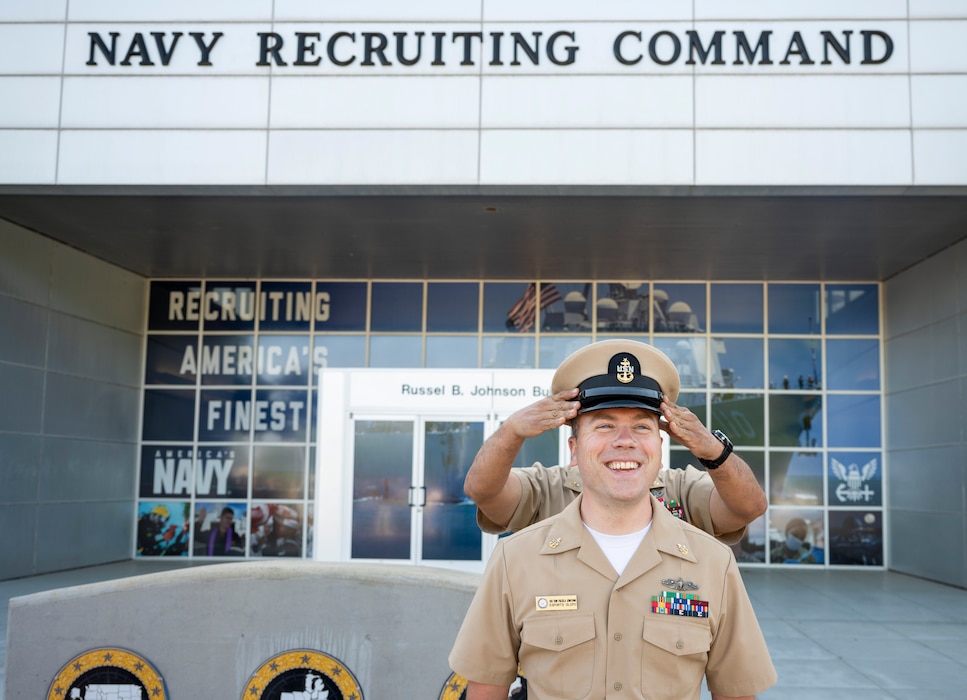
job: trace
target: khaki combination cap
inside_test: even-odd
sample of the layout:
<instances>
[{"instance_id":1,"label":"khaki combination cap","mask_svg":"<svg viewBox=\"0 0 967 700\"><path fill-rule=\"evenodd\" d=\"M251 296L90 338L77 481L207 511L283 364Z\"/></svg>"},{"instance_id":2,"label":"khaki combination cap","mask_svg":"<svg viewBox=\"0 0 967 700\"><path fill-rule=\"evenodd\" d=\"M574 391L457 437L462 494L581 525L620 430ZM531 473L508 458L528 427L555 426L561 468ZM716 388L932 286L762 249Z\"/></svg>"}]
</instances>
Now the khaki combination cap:
<instances>
[{"instance_id":1,"label":"khaki combination cap","mask_svg":"<svg viewBox=\"0 0 967 700\"><path fill-rule=\"evenodd\" d=\"M551 394L574 387L579 388L580 413L603 409L624 407L641 408L660 414L660 406L663 396L667 396L672 402L676 401L680 390L680 378L675 366L667 356L655 347L638 341L616 339L597 342L579 349L565 359L554 374L551 386Z\"/></svg>"}]
</instances>

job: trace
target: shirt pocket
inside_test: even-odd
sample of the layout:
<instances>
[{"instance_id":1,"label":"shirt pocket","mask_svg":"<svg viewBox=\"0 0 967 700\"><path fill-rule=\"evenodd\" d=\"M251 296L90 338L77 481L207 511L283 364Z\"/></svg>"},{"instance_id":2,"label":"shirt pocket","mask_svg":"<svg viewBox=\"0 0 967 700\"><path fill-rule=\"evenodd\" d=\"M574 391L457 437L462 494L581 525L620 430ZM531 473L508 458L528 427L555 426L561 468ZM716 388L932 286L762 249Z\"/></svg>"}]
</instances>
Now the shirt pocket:
<instances>
[{"instance_id":1,"label":"shirt pocket","mask_svg":"<svg viewBox=\"0 0 967 700\"><path fill-rule=\"evenodd\" d=\"M593 613L565 614L546 612L546 616L524 620L521 631L520 666L529 686L533 684L535 691L543 690L545 694L558 698L584 698L590 690L593 676L595 644L595 623Z\"/></svg>"},{"instance_id":2,"label":"shirt pocket","mask_svg":"<svg viewBox=\"0 0 967 700\"><path fill-rule=\"evenodd\" d=\"M684 698L699 697L700 688L705 672L711 641L711 632L708 620L675 616L649 615L644 618L641 663L642 687L650 689L655 695L649 697L673 700Z\"/></svg>"}]
</instances>

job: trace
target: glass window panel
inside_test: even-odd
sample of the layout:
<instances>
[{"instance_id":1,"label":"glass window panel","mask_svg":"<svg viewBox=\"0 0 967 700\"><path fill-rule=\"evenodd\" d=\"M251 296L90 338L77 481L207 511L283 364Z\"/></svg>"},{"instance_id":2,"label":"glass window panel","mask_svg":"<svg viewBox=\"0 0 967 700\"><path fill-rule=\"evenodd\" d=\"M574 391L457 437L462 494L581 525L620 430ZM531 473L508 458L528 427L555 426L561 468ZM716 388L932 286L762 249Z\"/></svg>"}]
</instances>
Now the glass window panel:
<instances>
[{"instance_id":1,"label":"glass window panel","mask_svg":"<svg viewBox=\"0 0 967 700\"><path fill-rule=\"evenodd\" d=\"M367 284L363 282L317 282L316 287L316 297L319 307L314 328L316 332L353 331L365 331L367 314Z\"/></svg>"},{"instance_id":2,"label":"glass window panel","mask_svg":"<svg viewBox=\"0 0 967 700\"><path fill-rule=\"evenodd\" d=\"M197 369L201 376L201 383L206 386L251 386L255 368L254 336L248 335L207 335L203 336L201 352L197 362Z\"/></svg>"},{"instance_id":3,"label":"glass window panel","mask_svg":"<svg viewBox=\"0 0 967 700\"><path fill-rule=\"evenodd\" d=\"M824 505L823 466L822 454L818 452L780 452L772 451L769 457L769 502L773 505Z\"/></svg>"},{"instance_id":4,"label":"glass window panel","mask_svg":"<svg viewBox=\"0 0 967 700\"><path fill-rule=\"evenodd\" d=\"M201 301L201 313L204 331L231 331L254 330L256 317L259 312L267 312L266 308L258 309L255 281L242 282L210 281L205 284L205 291ZM266 306L266 301L262 298L261 304Z\"/></svg>"},{"instance_id":5,"label":"glass window panel","mask_svg":"<svg viewBox=\"0 0 967 700\"><path fill-rule=\"evenodd\" d=\"M136 551L137 556L188 556L190 528L190 503L175 501L152 501L138 502L138 515Z\"/></svg>"},{"instance_id":6,"label":"glass window panel","mask_svg":"<svg viewBox=\"0 0 967 700\"><path fill-rule=\"evenodd\" d=\"M253 467L253 483L252 492L253 498L270 499L305 499L305 447L295 445L259 445L254 448Z\"/></svg>"},{"instance_id":7,"label":"glass window panel","mask_svg":"<svg viewBox=\"0 0 967 700\"><path fill-rule=\"evenodd\" d=\"M783 509L770 509L769 516L770 562L774 564L785 564L816 565L825 563L825 532L823 524L823 509Z\"/></svg>"},{"instance_id":8,"label":"glass window panel","mask_svg":"<svg viewBox=\"0 0 967 700\"><path fill-rule=\"evenodd\" d=\"M385 336L371 335L370 342L369 367L375 367L403 368L408 367L423 367L423 336Z\"/></svg>"},{"instance_id":9,"label":"glass window panel","mask_svg":"<svg viewBox=\"0 0 967 700\"><path fill-rule=\"evenodd\" d=\"M830 452L827 481L828 485L828 504L835 506L882 506L882 458L879 452Z\"/></svg>"},{"instance_id":10,"label":"glass window panel","mask_svg":"<svg viewBox=\"0 0 967 700\"><path fill-rule=\"evenodd\" d=\"M524 329L529 313L536 313L536 285L532 283L484 283L483 332L520 332L533 331L533 324ZM515 319L520 325L515 325Z\"/></svg>"},{"instance_id":11,"label":"glass window panel","mask_svg":"<svg viewBox=\"0 0 967 700\"><path fill-rule=\"evenodd\" d=\"M830 510L829 515L829 562L834 565L879 566L884 565L883 548L883 521L882 512L878 510Z\"/></svg>"},{"instance_id":12,"label":"glass window panel","mask_svg":"<svg viewBox=\"0 0 967 700\"><path fill-rule=\"evenodd\" d=\"M531 337L483 337L483 368L522 368L529 369L534 367L535 357L535 340Z\"/></svg>"},{"instance_id":13,"label":"glass window panel","mask_svg":"<svg viewBox=\"0 0 967 700\"><path fill-rule=\"evenodd\" d=\"M710 312L710 330L714 333L763 333L763 286L759 284L712 284L710 290L711 305Z\"/></svg>"},{"instance_id":14,"label":"glass window panel","mask_svg":"<svg viewBox=\"0 0 967 700\"><path fill-rule=\"evenodd\" d=\"M766 559L766 518L764 515L757 518L748 525L745 533L740 542L732 546L734 556L739 563L764 563Z\"/></svg>"},{"instance_id":15,"label":"glass window panel","mask_svg":"<svg viewBox=\"0 0 967 700\"><path fill-rule=\"evenodd\" d=\"M540 292L541 314L541 328L543 332L557 333L561 332L578 333L590 333L592 325L591 302L592 289L591 284L558 283L542 283Z\"/></svg>"},{"instance_id":16,"label":"glass window panel","mask_svg":"<svg viewBox=\"0 0 967 700\"><path fill-rule=\"evenodd\" d=\"M194 438L195 408L195 390L145 389L144 397L142 436L143 441L190 441Z\"/></svg>"},{"instance_id":17,"label":"glass window panel","mask_svg":"<svg viewBox=\"0 0 967 700\"><path fill-rule=\"evenodd\" d=\"M425 424L424 455L424 483L426 491L426 504L423 510L423 542L422 559L427 560L445 560L480 561L482 554L482 537L476 522L476 505L464 495L463 485L465 476L473 459L483 442L483 422L430 422Z\"/></svg>"},{"instance_id":18,"label":"glass window panel","mask_svg":"<svg viewBox=\"0 0 967 700\"><path fill-rule=\"evenodd\" d=\"M666 354L677 367L682 388L706 388L707 353L708 345L706 337L676 338L656 337L653 345Z\"/></svg>"},{"instance_id":19,"label":"glass window panel","mask_svg":"<svg viewBox=\"0 0 967 700\"><path fill-rule=\"evenodd\" d=\"M411 555L411 508L409 504L409 488L412 482L412 466L414 439L414 427L411 421L361 421L355 421L352 539L352 558L409 559Z\"/></svg>"},{"instance_id":20,"label":"glass window panel","mask_svg":"<svg viewBox=\"0 0 967 700\"><path fill-rule=\"evenodd\" d=\"M178 385L194 385L197 376L198 364L198 336L194 334L190 335L162 335L152 334L147 337L145 371L145 384Z\"/></svg>"},{"instance_id":21,"label":"glass window panel","mask_svg":"<svg viewBox=\"0 0 967 700\"><path fill-rule=\"evenodd\" d=\"M859 284L847 285L826 285L826 332L830 334L845 335L875 335L879 333L879 311L878 286L874 284Z\"/></svg>"},{"instance_id":22,"label":"glass window panel","mask_svg":"<svg viewBox=\"0 0 967 700\"><path fill-rule=\"evenodd\" d=\"M716 388L757 389L764 388L764 344L762 338L713 338L711 348L711 387Z\"/></svg>"},{"instance_id":23,"label":"glass window panel","mask_svg":"<svg viewBox=\"0 0 967 700\"><path fill-rule=\"evenodd\" d=\"M216 501L196 502L194 510L193 556L227 556L244 557L246 552L246 536L248 529L247 507L245 503Z\"/></svg>"},{"instance_id":24,"label":"glass window panel","mask_svg":"<svg viewBox=\"0 0 967 700\"><path fill-rule=\"evenodd\" d=\"M313 294L311 282L263 282L261 286L261 302L263 306L259 315L259 331L297 331L310 332L314 318L323 317L323 302Z\"/></svg>"},{"instance_id":25,"label":"glass window panel","mask_svg":"<svg viewBox=\"0 0 967 700\"><path fill-rule=\"evenodd\" d=\"M565 426L557 430L549 430L537 436L526 439L514 462L515 467L531 466L536 463L546 466L553 466L559 464L560 446L559 448L560 431L564 431L568 435L572 434L569 426Z\"/></svg>"},{"instance_id":26,"label":"glass window panel","mask_svg":"<svg viewBox=\"0 0 967 700\"><path fill-rule=\"evenodd\" d=\"M828 433L828 444L832 447L852 447L879 448L881 443L881 422L880 399L878 395L866 394L868 395L831 395L827 397Z\"/></svg>"},{"instance_id":27,"label":"glass window panel","mask_svg":"<svg viewBox=\"0 0 967 700\"><path fill-rule=\"evenodd\" d=\"M257 366L257 383L261 385L292 386L306 386L311 378L309 360L309 335L260 335L258 343Z\"/></svg>"},{"instance_id":28,"label":"glass window panel","mask_svg":"<svg viewBox=\"0 0 967 700\"><path fill-rule=\"evenodd\" d=\"M822 422L822 398L817 395L795 394L776 394L769 397L769 426L770 442L771 446L806 447L817 447L823 445Z\"/></svg>"},{"instance_id":29,"label":"glass window panel","mask_svg":"<svg viewBox=\"0 0 967 700\"><path fill-rule=\"evenodd\" d=\"M765 446L764 398L763 394L712 394L712 424L708 427L720 429L727 434L736 446Z\"/></svg>"},{"instance_id":30,"label":"glass window panel","mask_svg":"<svg viewBox=\"0 0 967 700\"><path fill-rule=\"evenodd\" d=\"M576 350L591 343L591 336L578 336L562 337L542 336L540 342L540 352L539 367L554 369L558 367L563 360Z\"/></svg>"},{"instance_id":31,"label":"glass window panel","mask_svg":"<svg viewBox=\"0 0 967 700\"><path fill-rule=\"evenodd\" d=\"M706 394L697 392L688 392L686 391L679 394L676 404L683 407L687 407L692 413L696 415L703 424L708 425L707 420L707 409Z\"/></svg>"},{"instance_id":32,"label":"glass window panel","mask_svg":"<svg viewBox=\"0 0 967 700\"><path fill-rule=\"evenodd\" d=\"M337 368L366 367L366 336L350 336L320 335L313 338L313 363L318 368L326 367Z\"/></svg>"},{"instance_id":33,"label":"glass window panel","mask_svg":"<svg viewBox=\"0 0 967 700\"><path fill-rule=\"evenodd\" d=\"M427 332L476 332L478 328L480 285L476 283L442 283L430 282L427 286Z\"/></svg>"},{"instance_id":34,"label":"glass window panel","mask_svg":"<svg viewBox=\"0 0 967 700\"><path fill-rule=\"evenodd\" d=\"M306 389L291 390L279 389L258 389L256 393L256 401L251 411L251 422L256 442L306 442L307 429L309 417L308 393Z\"/></svg>"},{"instance_id":35,"label":"glass window panel","mask_svg":"<svg viewBox=\"0 0 967 700\"><path fill-rule=\"evenodd\" d=\"M879 341L875 339L839 339L826 341L826 359L827 387L832 390L880 390L879 354Z\"/></svg>"},{"instance_id":36,"label":"glass window panel","mask_svg":"<svg viewBox=\"0 0 967 700\"><path fill-rule=\"evenodd\" d=\"M650 318L649 312L653 304L650 287L647 283L637 282L618 282L614 283L601 283L596 286L597 298L597 333L648 333ZM662 302L667 301L667 295L662 292Z\"/></svg>"},{"instance_id":37,"label":"glass window panel","mask_svg":"<svg viewBox=\"0 0 967 700\"><path fill-rule=\"evenodd\" d=\"M382 332L406 332L421 331L423 327L423 284L402 282L373 282L372 288L371 330Z\"/></svg>"},{"instance_id":38,"label":"glass window panel","mask_svg":"<svg viewBox=\"0 0 967 700\"><path fill-rule=\"evenodd\" d=\"M426 341L426 368L475 368L479 367L478 356L478 338L465 336L427 336Z\"/></svg>"},{"instance_id":39,"label":"glass window panel","mask_svg":"<svg viewBox=\"0 0 967 700\"><path fill-rule=\"evenodd\" d=\"M822 366L821 346L819 340L810 338L794 339L769 338L769 388L787 390L820 390Z\"/></svg>"},{"instance_id":40,"label":"glass window panel","mask_svg":"<svg viewBox=\"0 0 967 700\"><path fill-rule=\"evenodd\" d=\"M304 527L303 506L299 504L268 502L257 502L252 505L250 520L250 552L252 557L301 557L303 549L303 537Z\"/></svg>"},{"instance_id":41,"label":"glass window panel","mask_svg":"<svg viewBox=\"0 0 967 700\"><path fill-rule=\"evenodd\" d=\"M706 284L688 284L656 283L654 289L656 302L655 309L656 314L654 332L686 333L701 332L706 328Z\"/></svg>"},{"instance_id":42,"label":"glass window panel","mask_svg":"<svg viewBox=\"0 0 967 700\"><path fill-rule=\"evenodd\" d=\"M768 284L768 334L818 334L820 330L820 288L818 284Z\"/></svg>"},{"instance_id":43,"label":"glass window panel","mask_svg":"<svg viewBox=\"0 0 967 700\"><path fill-rule=\"evenodd\" d=\"M216 497L245 498L248 493L249 453L247 445L218 445L197 449L190 443L178 445L144 445L141 450L140 483L139 496L143 498L158 497L188 497L194 495L201 497Z\"/></svg>"},{"instance_id":44,"label":"glass window panel","mask_svg":"<svg viewBox=\"0 0 967 700\"><path fill-rule=\"evenodd\" d=\"M150 286L148 317L148 331L174 330L183 331L197 331L200 326L200 317L201 283L197 281L162 281L154 280Z\"/></svg>"}]
</instances>

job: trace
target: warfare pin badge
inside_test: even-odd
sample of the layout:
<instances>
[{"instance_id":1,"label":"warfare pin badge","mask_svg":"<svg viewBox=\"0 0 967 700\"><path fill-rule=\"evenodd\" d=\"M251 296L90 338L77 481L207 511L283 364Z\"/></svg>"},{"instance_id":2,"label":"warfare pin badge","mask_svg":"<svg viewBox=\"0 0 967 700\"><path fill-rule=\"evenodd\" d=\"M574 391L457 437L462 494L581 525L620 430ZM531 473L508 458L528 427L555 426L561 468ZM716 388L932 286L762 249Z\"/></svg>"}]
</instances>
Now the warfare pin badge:
<instances>
[{"instance_id":1,"label":"warfare pin badge","mask_svg":"<svg viewBox=\"0 0 967 700\"><path fill-rule=\"evenodd\" d=\"M54 678L47 695L47 700L98 700L102 698L150 698L154 700L168 700L168 695L163 679L151 663L133 652L115 648L101 648L80 654L63 667Z\"/></svg>"},{"instance_id":2,"label":"warfare pin badge","mask_svg":"<svg viewBox=\"0 0 967 700\"><path fill-rule=\"evenodd\" d=\"M363 695L358 682L349 669L335 658L325 653L311 650L295 650L280 654L263 663L245 685L242 700L287 700L297 698L301 700L363 700Z\"/></svg>"}]
</instances>

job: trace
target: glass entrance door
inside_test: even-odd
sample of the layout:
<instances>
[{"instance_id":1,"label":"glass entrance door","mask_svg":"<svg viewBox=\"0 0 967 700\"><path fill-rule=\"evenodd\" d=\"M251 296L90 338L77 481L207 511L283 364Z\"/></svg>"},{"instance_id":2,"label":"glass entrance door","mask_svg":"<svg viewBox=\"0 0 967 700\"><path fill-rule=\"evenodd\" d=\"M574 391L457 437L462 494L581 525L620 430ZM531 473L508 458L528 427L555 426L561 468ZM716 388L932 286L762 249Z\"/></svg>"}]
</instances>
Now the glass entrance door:
<instances>
[{"instance_id":1,"label":"glass entrance door","mask_svg":"<svg viewBox=\"0 0 967 700\"><path fill-rule=\"evenodd\" d=\"M417 416L405 419L396 416L391 419L357 417L354 422L351 558L424 563L451 568L479 570L483 555L483 536L476 524L474 505L464 495L463 482L470 465L484 439L485 420L459 420Z\"/></svg>"}]
</instances>

